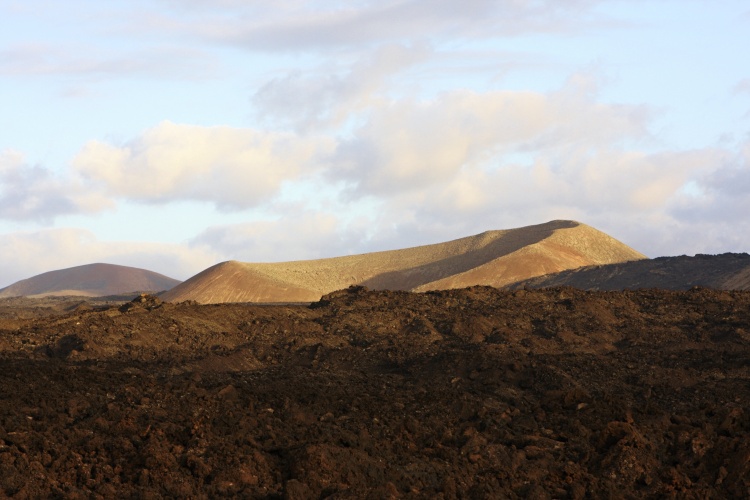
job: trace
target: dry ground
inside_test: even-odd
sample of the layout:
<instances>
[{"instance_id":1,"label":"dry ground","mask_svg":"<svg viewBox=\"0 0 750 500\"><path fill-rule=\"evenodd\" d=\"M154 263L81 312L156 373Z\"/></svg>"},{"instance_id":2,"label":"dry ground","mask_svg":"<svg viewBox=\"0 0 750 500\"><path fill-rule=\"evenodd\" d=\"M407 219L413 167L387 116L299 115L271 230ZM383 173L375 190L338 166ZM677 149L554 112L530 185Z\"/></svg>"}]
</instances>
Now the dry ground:
<instances>
[{"instance_id":1,"label":"dry ground","mask_svg":"<svg viewBox=\"0 0 750 500\"><path fill-rule=\"evenodd\" d=\"M385 498L709 498L748 497L750 488L750 292L691 291L581 292L570 288L512 292L476 287L422 294L351 289L333 294L310 306L280 306L167 304L148 296L122 306L73 304L9 318L11 309L0 309L6 329L0 333L0 494L17 497L110 498L114 497Z\"/></svg>"}]
</instances>

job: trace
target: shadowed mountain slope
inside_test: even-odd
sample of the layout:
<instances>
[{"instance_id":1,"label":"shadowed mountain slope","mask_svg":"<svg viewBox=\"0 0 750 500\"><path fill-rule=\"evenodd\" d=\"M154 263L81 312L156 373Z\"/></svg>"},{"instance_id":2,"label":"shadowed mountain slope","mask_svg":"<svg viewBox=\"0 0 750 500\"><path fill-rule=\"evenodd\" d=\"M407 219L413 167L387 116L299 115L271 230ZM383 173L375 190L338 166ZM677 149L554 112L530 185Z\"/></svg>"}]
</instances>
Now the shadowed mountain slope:
<instances>
[{"instance_id":1,"label":"shadowed mountain slope","mask_svg":"<svg viewBox=\"0 0 750 500\"><path fill-rule=\"evenodd\" d=\"M700 286L728 290L750 290L750 255L746 254L725 253L720 255L704 255L667 257L597 266L588 266L520 281L509 286L510 289L533 288L542 288L560 286L570 286L585 290L617 290L651 288L657 288L675 290L687 290L694 286Z\"/></svg>"},{"instance_id":2,"label":"shadowed mountain slope","mask_svg":"<svg viewBox=\"0 0 750 500\"><path fill-rule=\"evenodd\" d=\"M515 229L491 231L443 243L396 250L316 260L275 263L259 263L225 262L207 269L172 289L163 296L165 300L175 302L193 300L202 303L243 302L305 302L318 300L324 294L356 284L374 289L411 290L417 291L458 288L475 285L503 286L523 279L586 265L605 264L647 258L638 252L592 227L573 221L552 221L547 223Z\"/></svg>"},{"instance_id":3,"label":"shadowed mountain slope","mask_svg":"<svg viewBox=\"0 0 750 500\"><path fill-rule=\"evenodd\" d=\"M104 296L135 292L156 292L170 289L181 282L154 272L138 268L110 264L96 263L47 272L15 283L5 288L0 290L0 297L27 296L38 297L56 295Z\"/></svg>"}]
</instances>

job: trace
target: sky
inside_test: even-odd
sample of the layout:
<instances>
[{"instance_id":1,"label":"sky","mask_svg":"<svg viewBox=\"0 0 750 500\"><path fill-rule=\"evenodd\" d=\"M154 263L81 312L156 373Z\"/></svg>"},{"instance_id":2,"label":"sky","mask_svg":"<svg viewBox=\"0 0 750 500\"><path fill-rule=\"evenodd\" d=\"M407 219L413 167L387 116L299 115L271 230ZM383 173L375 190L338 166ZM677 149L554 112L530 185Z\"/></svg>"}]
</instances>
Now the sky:
<instances>
[{"instance_id":1,"label":"sky","mask_svg":"<svg viewBox=\"0 0 750 500\"><path fill-rule=\"evenodd\" d=\"M560 219L574 219L597 228L651 257L750 251L750 5L744 0L380 0L376 1L236 0L0 0L0 287L48 271L97 262L140 267L183 280L221 261L269 262L320 258L436 243L495 229L508 229Z\"/></svg>"}]
</instances>

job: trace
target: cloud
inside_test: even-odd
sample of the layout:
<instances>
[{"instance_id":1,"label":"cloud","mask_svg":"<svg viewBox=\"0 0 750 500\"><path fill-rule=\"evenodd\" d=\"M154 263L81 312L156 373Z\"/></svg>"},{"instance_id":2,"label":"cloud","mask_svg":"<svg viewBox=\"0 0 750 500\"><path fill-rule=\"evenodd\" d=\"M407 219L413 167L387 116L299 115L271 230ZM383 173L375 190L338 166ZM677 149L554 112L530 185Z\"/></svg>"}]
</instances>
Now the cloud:
<instances>
[{"instance_id":1,"label":"cloud","mask_svg":"<svg viewBox=\"0 0 750 500\"><path fill-rule=\"evenodd\" d=\"M330 182L346 183L341 203L355 208L362 199L378 199L379 209L371 219L367 247L381 249L463 236L493 228L500 229L560 218L572 218L615 230L622 227L633 246L651 255L676 248L677 240L668 240L635 228L649 220L670 227L681 227L687 219L671 211L683 197L686 186L715 172L732 153L728 149L658 150L649 131L651 112L646 107L601 103L595 85L588 79L577 74L560 90L550 93L502 91L476 92L461 90L442 94L431 100L391 100L370 108L363 125L338 144L325 175ZM724 184L740 191L734 214L748 213L742 204L745 181L735 171Z\"/></svg>"},{"instance_id":2,"label":"cloud","mask_svg":"<svg viewBox=\"0 0 750 500\"><path fill-rule=\"evenodd\" d=\"M413 191L453 180L463 171L474 169L490 170L504 168L513 163L513 156L580 155L585 151L616 147L625 140L639 140L647 137L648 112L645 108L602 104L596 101L587 88L573 87L550 94L532 92L500 91L481 93L464 90L449 92L429 101L402 100L371 110L368 121L348 138L340 143L332 160L331 179L345 179L351 184L353 196L369 195L384 196Z\"/></svg>"},{"instance_id":3,"label":"cloud","mask_svg":"<svg viewBox=\"0 0 750 500\"><path fill-rule=\"evenodd\" d=\"M577 74L560 90L550 93L506 91L473 92L465 89L442 94L431 100L385 99L371 101L361 112L362 126L351 130L346 137L307 136L303 133L264 132L226 127L202 127L164 123L121 146L92 142L73 161L76 174L108 196L153 203L189 200L208 202L229 211L264 206L265 221L208 228L190 242L237 260L282 260L337 255L344 251L367 251L462 236L492 228L505 228L559 218L605 221L616 216L626 222L656 216L678 200L685 185L715 170L727 153L718 149L649 152L637 146L650 143L648 108L601 103L591 80ZM357 213L364 200L379 207L357 223L356 231L348 214ZM288 205L290 195L298 202L294 207ZM320 189L320 182L328 183L329 189Z\"/></svg>"},{"instance_id":4,"label":"cloud","mask_svg":"<svg viewBox=\"0 0 750 500\"><path fill-rule=\"evenodd\" d=\"M694 179L690 191L684 194L672 204L669 208L677 217L698 222L733 225L737 227L736 231L745 234L750 234L750 221L747 216L750 211L750 140L746 140L733 154L727 152L715 162L715 168L709 170Z\"/></svg>"},{"instance_id":5,"label":"cloud","mask_svg":"<svg viewBox=\"0 0 750 500\"><path fill-rule=\"evenodd\" d=\"M219 209L232 210L254 207L268 200L278 193L283 183L311 174L318 168L320 156L327 153L329 141L317 138L303 138L288 134L227 127L203 127L164 122L135 139L120 146L94 141L89 142L72 162L74 170L91 184L98 187L111 196L151 203L165 203L181 200L213 202Z\"/></svg>"},{"instance_id":6,"label":"cloud","mask_svg":"<svg viewBox=\"0 0 750 500\"><path fill-rule=\"evenodd\" d=\"M750 93L750 78L747 78L742 80L734 86L734 93Z\"/></svg>"},{"instance_id":7,"label":"cloud","mask_svg":"<svg viewBox=\"0 0 750 500\"><path fill-rule=\"evenodd\" d=\"M595 84L583 75L576 75L556 92L454 90L429 99L385 98L379 90L353 86L350 103L360 126L292 132L272 132L223 126L207 127L164 122L123 144L90 141L75 157L65 175L26 165L18 154L5 153L0 171L5 189L0 205L0 216L21 220L100 211L120 200L166 205L183 201L205 202L229 212L262 207L264 221L205 229L190 243L225 259L272 260L311 258L395 247L458 237L492 228L506 228L558 218L575 218L589 223L619 220L613 227L629 227L639 220L670 220L674 226L687 219L690 210L702 210L703 217L733 198L735 213L746 213L747 150L734 160L734 169L720 167L733 157L730 150L710 148L687 151L650 151L642 146L654 145L649 132L650 112L646 107L602 103ZM362 75L371 72L384 78L402 63L381 66L377 55L361 65ZM696 185L704 192L703 201L685 195L685 186ZM413 54L401 47L394 47L409 65ZM309 123L329 118L313 116ZM336 104L320 107L323 112Z\"/></svg>"},{"instance_id":8,"label":"cloud","mask_svg":"<svg viewBox=\"0 0 750 500\"><path fill-rule=\"evenodd\" d=\"M385 87L391 75L425 60L432 51L426 44L406 46L398 44L387 44L377 48L373 53L365 56L342 74L329 64L308 73L295 71L281 78L272 79L261 87L252 97L252 102L257 113L262 118L275 121L304 133L315 129L340 125L351 115L374 105L383 98L377 95Z\"/></svg>"},{"instance_id":9,"label":"cloud","mask_svg":"<svg viewBox=\"0 0 750 500\"><path fill-rule=\"evenodd\" d=\"M710 150L689 152L650 154L622 151L609 151L583 159L571 156L556 164L548 162L543 156L539 156L529 165L518 164L491 171L472 169L460 172L452 181L433 185L420 191L417 196L410 194L393 199L389 205L390 218L416 221L436 227L454 228L469 227L476 232L491 228L500 229L559 218L570 218L593 224L595 220L616 219L620 221L635 220L663 212L673 198L678 196L687 181L709 168L720 153Z\"/></svg>"},{"instance_id":10,"label":"cloud","mask_svg":"<svg viewBox=\"0 0 750 500\"><path fill-rule=\"evenodd\" d=\"M204 248L194 248L186 245L137 242L99 241L93 233L83 229L58 228L32 232L19 232L0 235L0 258L3 263L3 286L49 271L87 264L101 262L142 268L158 272L177 279L185 279L218 262L218 256Z\"/></svg>"},{"instance_id":11,"label":"cloud","mask_svg":"<svg viewBox=\"0 0 750 500\"><path fill-rule=\"evenodd\" d=\"M192 48L173 46L153 46L142 50L125 53L109 52L105 53L89 46L80 46L54 45L43 43L28 43L9 47L0 51L0 75L11 76L62 76L92 79L115 77L132 77L190 80L202 80L215 76L219 69L218 61L206 51Z\"/></svg>"},{"instance_id":12,"label":"cloud","mask_svg":"<svg viewBox=\"0 0 750 500\"><path fill-rule=\"evenodd\" d=\"M567 31L581 26L588 21L591 6L598 2L583 0L538 0L530 2L481 0L474 0L457 3L451 0L437 0L429 2L418 0L393 0L383 2L365 1L336 4L312 1L294 1L270 4L274 7L260 6L256 1L243 8L227 10L221 15L190 26L190 30L205 37L239 45L254 50L286 50L305 51L336 47L359 46L391 41L423 39L429 37L449 36L453 39L466 38L490 38L534 33Z\"/></svg>"},{"instance_id":13,"label":"cloud","mask_svg":"<svg viewBox=\"0 0 750 500\"><path fill-rule=\"evenodd\" d=\"M57 176L45 167L28 165L20 152L7 150L0 152L0 218L23 221L32 220L47 222L58 216L73 214L94 213L113 207L113 203L99 193L88 191L81 181L67 176Z\"/></svg>"}]
</instances>

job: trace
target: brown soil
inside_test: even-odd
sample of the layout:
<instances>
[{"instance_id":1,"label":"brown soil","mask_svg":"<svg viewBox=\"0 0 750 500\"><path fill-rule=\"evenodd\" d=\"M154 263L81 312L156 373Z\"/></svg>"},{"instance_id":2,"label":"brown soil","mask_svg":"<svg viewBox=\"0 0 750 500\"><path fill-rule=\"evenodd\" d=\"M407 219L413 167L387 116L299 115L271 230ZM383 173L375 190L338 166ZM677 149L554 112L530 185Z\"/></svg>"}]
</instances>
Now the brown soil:
<instances>
[{"instance_id":1,"label":"brown soil","mask_svg":"<svg viewBox=\"0 0 750 500\"><path fill-rule=\"evenodd\" d=\"M150 296L99 310L81 305L68 312L9 318L0 336L0 494L22 498L170 497L345 498L631 498L654 497L705 498L746 497L750 494L750 293L694 289L689 291L585 292L569 288L512 292L476 287L421 294L351 289L332 294L311 306L285 306L168 304Z\"/></svg>"}]
</instances>

